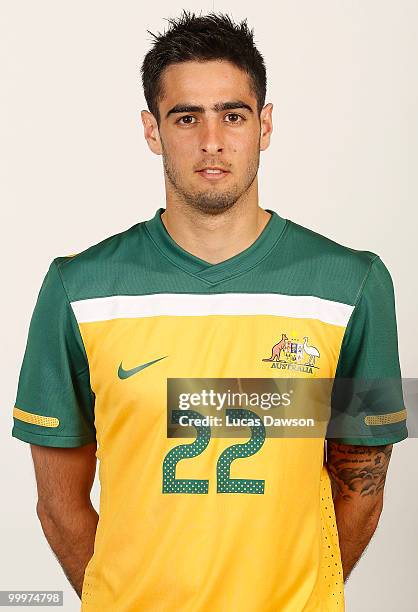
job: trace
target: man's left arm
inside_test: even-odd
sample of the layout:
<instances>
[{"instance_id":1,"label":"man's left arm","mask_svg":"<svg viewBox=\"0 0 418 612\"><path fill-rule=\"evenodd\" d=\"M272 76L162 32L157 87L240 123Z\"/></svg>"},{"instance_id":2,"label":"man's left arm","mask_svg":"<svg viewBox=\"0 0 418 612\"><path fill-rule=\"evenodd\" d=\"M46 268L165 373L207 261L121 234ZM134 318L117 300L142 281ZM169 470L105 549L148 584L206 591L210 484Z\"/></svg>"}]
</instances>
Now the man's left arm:
<instances>
[{"instance_id":1,"label":"man's left arm","mask_svg":"<svg viewBox=\"0 0 418 612\"><path fill-rule=\"evenodd\" d=\"M383 493L387 471L392 451L392 444L377 446L363 446L344 444L335 441L327 440L327 466L331 481L343 570L345 582L370 541L377 527L383 507Z\"/></svg>"}]
</instances>

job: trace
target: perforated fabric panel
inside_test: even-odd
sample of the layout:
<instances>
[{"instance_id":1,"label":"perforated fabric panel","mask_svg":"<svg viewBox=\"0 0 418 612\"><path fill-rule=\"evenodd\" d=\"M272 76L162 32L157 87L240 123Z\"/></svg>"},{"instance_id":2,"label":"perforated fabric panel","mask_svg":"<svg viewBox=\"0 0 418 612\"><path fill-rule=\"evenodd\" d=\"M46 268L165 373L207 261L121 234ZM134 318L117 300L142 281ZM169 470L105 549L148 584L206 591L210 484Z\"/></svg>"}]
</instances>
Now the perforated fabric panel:
<instances>
[{"instance_id":1,"label":"perforated fabric panel","mask_svg":"<svg viewBox=\"0 0 418 612\"><path fill-rule=\"evenodd\" d=\"M45 427L52 427L54 428L59 426L59 419L54 417L48 417L28 412L20 409L15 406L13 410L13 416L18 419L24 422L32 424L39 425Z\"/></svg>"},{"instance_id":2,"label":"perforated fabric panel","mask_svg":"<svg viewBox=\"0 0 418 612\"><path fill-rule=\"evenodd\" d=\"M344 591L343 572L340 553L338 534L332 497L331 483L325 465L321 477L321 515L322 527L321 531L322 537L322 566L320 572L323 576L321 589L322 593L323 608L320 609L329 612L339 612L344 610Z\"/></svg>"},{"instance_id":3,"label":"perforated fabric panel","mask_svg":"<svg viewBox=\"0 0 418 612\"><path fill-rule=\"evenodd\" d=\"M404 410L386 414L380 415L374 415L366 416L364 420L367 425L385 425L400 422L407 418L407 412L405 408Z\"/></svg>"}]
</instances>

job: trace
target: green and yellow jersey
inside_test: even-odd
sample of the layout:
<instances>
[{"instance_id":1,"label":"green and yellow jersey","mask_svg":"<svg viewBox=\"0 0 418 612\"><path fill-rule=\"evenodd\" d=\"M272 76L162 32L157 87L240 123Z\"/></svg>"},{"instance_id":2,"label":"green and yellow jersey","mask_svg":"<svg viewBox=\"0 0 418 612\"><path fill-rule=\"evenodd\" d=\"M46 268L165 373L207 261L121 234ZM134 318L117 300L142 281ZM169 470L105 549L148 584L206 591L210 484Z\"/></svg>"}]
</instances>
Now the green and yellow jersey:
<instances>
[{"instance_id":1,"label":"green and yellow jersey","mask_svg":"<svg viewBox=\"0 0 418 612\"><path fill-rule=\"evenodd\" d=\"M274 213L256 241L244 251L220 263L210 264L182 249L166 231L159 208L154 217L92 246L78 255L54 258L43 282L32 317L16 396L13 436L30 443L58 447L77 447L97 440L101 491L99 519L93 556L86 566L81 607L86 612L176 611L189 612L299 612L344 610L343 576L329 476L324 461L325 437L264 437L251 448L243 437L211 437L209 428L199 431L195 439L174 439L167 436L167 383L169 379L345 378L400 378L393 285L387 268L375 253L350 249ZM378 445L400 441L408 435L401 395L396 402L374 393L368 409L368 428L363 427L364 416L354 399L348 400L342 412L349 417L350 427L338 433L338 441L353 444Z\"/></svg>"}]
</instances>

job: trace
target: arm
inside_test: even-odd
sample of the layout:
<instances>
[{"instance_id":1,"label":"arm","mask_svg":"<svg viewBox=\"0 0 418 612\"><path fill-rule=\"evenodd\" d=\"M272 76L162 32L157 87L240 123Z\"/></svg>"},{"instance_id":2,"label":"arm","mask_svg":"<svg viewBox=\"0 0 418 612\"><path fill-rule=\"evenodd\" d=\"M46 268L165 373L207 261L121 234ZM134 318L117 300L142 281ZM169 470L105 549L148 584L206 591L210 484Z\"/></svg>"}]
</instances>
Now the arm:
<instances>
[{"instance_id":1,"label":"arm","mask_svg":"<svg viewBox=\"0 0 418 612\"><path fill-rule=\"evenodd\" d=\"M85 569L93 553L95 536L98 519L98 515L91 503L90 494L95 475L96 459L96 442L75 448L55 448L30 444L37 482L38 498L36 509L43 531L67 578L81 599L81 595Z\"/></svg>"},{"instance_id":2,"label":"arm","mask_svg":"<svg viewBox=\"0 0 418 612\"><path fill-rule=\"evenodd\" d=\"M327 467L330 474L340 547L344 578L345 582L364 551L377 527L379 519L383 506L383 493L387 470L392 450L392 445L376 446L357 446L327 441Z\"/></svg>"}]
</instances>

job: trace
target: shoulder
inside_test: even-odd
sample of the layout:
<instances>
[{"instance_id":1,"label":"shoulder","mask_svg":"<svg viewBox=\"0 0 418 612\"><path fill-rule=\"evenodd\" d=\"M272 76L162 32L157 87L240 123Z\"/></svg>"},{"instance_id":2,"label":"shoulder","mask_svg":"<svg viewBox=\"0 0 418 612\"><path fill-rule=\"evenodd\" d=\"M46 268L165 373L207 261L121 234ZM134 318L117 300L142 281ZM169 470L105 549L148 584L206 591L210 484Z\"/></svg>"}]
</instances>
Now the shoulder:
<instances>
[{"instance_id":1,"label":"shoulder","mask_svg":"<svg viewBox=\"0 0 418 612\"><path fill-rule=\"evenodd\" d=\"M110 236L76 254L56 257L51 264L56 267L70 301L88 298L92 296L109 295L112 289L111 284L113 279L120 279L122 271L129 283L129 270L140 266L146 252L145 243L147 239L144 229L144 222L140 222L125 230Z\"/></svg>"},{"instance_id":2,"label":"shoulder","mask_svg":"<svg viewBox=\"0 0 418 612\"><path fill-rule=\"evenodd\" d=\"M319 292L326 293L321 296L354 305L358 299L363 287L371 273L376 269L383 269L389 274L378 254L369 250L357 249L340 243L311 229L289 220L286 235L286 242L283 249L284 256L288 258L288 263L292 268L295 277L302 279L302 284L313 286Z\"/></svg>"},{"instance_id":3,"label":"shoulder","mask_svg":"<svg viewBox=\"0 0 418 612\"><path fill-rule=\"evenodd\" d=\"M288 231L290 237L294 242L295 246L302 246L311 257L318 257L330 259L335 263L346 264L357 267L361 270L367 270L373 261L379 255L369 250L360 250L340 243L318 232L289 220L288 219L289 227Z\"/></svg>"}]
</instances>

